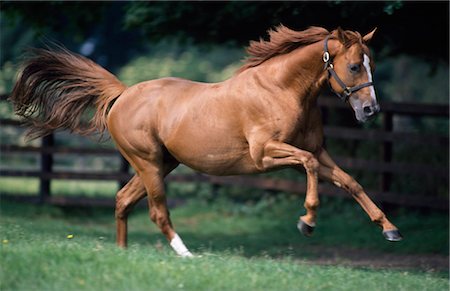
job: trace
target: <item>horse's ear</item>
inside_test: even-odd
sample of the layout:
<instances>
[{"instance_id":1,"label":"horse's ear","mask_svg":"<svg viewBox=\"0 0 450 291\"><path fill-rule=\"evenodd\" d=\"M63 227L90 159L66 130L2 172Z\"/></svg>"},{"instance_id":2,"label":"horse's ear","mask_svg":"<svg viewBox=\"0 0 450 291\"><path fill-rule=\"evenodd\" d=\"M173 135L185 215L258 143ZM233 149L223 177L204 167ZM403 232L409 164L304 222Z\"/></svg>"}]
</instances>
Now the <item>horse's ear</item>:
<instances>
[{"instance_id":1,"label":"horse's ear","mask_svg":"<svg viewBox=\"0 0 450 291\"><path fill-rule=\"evenodd\" d=\"M347 36L345 31L340 27L338 27L337 30L337 36L339 41L343 44L344 44L344 47L349 41L349 40L348 36Z\"/></svg>"},{"instance_id":2,"label":"horse's ear","mask_svg":"<svg viewBox=\"0 0 450 291\"><path fill-rule=\"evenodd\" d=\"M374 28L370 33L366 34L363 38L364 43L369 43L377 29L378 28Z\"/></svg>"}]
</instances>

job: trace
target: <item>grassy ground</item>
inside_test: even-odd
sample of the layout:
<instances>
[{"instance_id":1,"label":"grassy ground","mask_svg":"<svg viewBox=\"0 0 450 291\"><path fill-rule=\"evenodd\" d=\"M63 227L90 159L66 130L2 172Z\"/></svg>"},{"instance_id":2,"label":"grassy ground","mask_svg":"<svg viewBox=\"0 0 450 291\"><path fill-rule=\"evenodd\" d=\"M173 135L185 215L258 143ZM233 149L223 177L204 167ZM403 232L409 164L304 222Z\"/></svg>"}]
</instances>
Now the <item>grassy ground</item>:
<instances>
[{"instance_id":1,"label":"grassy ground","mask_svg":"<svg viewBox=\"0 0 450 291\"><path fill-rule=\"evenodd\" d=\"M322 266L314 263L315 258L321 255L321 250L340 249L351 251L363 249L369 253L393 256L437 254L441 256L448 256L448 216L444 214L421 215L416 213L398 213L393 219L401 228L406 239L402 243L394 244L385 242L376 228L368 222L364 214L350 202L324 201L320 212L318 228L313 238L302 237L295 228L296 216L302 212L297 200L286 198L280 199L264 199L255 204L237 204L221 199L209 205L195 200L172 211L172 217L178 232L191 250L203 257L192 259L182 259L175 256L155 226L150 223L145 210L136 210L130 218L130 248L126 251L116 249L115 244L113 209L62 209L48 206L42 207L23 205L2 201L0 230L1 248L1 265L0 290L7 290L363 290L449 290L448 271L418 268L396 269L365 267L346 267L341 264Z\"/></svg>"}]
</instances>

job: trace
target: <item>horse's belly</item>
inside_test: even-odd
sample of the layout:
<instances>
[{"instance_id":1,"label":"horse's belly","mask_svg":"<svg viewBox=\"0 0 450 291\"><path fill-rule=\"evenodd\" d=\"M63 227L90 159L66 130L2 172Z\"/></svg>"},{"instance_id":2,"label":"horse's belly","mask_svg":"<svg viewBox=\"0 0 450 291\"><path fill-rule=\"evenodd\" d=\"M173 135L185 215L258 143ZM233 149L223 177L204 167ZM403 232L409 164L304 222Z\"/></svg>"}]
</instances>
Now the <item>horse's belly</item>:
<instances>
[{"instance_id":1,"label":"horse's belly","mask_svg":"<svg viewBox=\"0 0 450 291\"><path fill-rule=\"evenodd\" d=\"M232 156L234 157L229 158L228 155L207 154L198 158L194 160L192 156L186 159L182 159L182 163L195 170L206 174L213 175L223 176L230 175L236 175L254 173L256 169L249 157L244 156L238 157Z\"/></svg>"},{"instance_id":2,"label":"horse's belly","mask_svg":"<svg viewBox=\"0 0 450 291\"><path fill-rule=\"evenodd\" d=\"M194 135L184 138L180 135L176 142L169 142L165 145L169 152L180 162L195 170L208 174L215 175L232 175L253 173L256 171L256 167L250 156L247 143L236 140L232 140L224 138L220 139L216 139L206 134L199 139Z\"/></svg>"}]
</instances>

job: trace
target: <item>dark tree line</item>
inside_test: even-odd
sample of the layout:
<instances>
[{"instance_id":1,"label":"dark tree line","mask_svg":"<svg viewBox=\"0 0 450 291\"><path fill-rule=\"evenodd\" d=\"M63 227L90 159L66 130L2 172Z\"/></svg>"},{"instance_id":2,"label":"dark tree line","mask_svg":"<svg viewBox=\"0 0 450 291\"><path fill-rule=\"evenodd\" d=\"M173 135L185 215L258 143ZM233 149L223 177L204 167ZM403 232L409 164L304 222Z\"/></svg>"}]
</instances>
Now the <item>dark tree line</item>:
<instances>
[{"instance_id":1,"label":"dark tree line","mask_svg":"<svg viewBox=\"0 0 450 291\"><path fill-rule=\"evenodd\" d=\"M246 44L249 39L255 39L265 35L265 29L282 23L292 28L300 30L312 25L321 26L331 30L338 26L367 33L375 27L379 28L379 40L375 44L379 49L388 44L393 53L403 52L420 55L437 56L448 59L448 2L413 2L391 1L353 2L330 1L324 2L291 2L203 2L199 3L183 2L163 2L156 5L146 2L137 2L130 5L125 18L125 26L132 28L140 28L147 38L159 38L174 34L183 37L190 37L198 41L223 42L231 40L240 44Z\"/></svg>"},{"instance_id":2,"label":"dark tree line","mask_svg":"<svg viewBox=\"0 0 450 291\"><path fill-rule=\"evenodd\" d=\"M330 30L339 26L364 33L378 26L378 34L373 43L373 49L391 55L406 53L424 57L432 61L444 60L448 62L449 40L449 1L436 2L428 1L421 2L405 1L374 1L366 2L344 1L301 2L291 1L280 2L262 1L249 2L241 1L188 2L184 1L158 2L75 2L56 1L50 2L23 2L3 1L0 7L2 15L2 27L10 27L16 25L31 27L43 35L50 34L66 38L62 41L77 42L94 35L101 39L105 50L110 50L113 58L124 58L124 50L138 50L144 43L170 37L202 43L224 43L242 46L247 44L249 40L264 37L267 29L281 23L291 28L300 30L313 25L322 26ZM2 47L7 46L11 39L2 41Z\"/></svg>"}]
</instances>

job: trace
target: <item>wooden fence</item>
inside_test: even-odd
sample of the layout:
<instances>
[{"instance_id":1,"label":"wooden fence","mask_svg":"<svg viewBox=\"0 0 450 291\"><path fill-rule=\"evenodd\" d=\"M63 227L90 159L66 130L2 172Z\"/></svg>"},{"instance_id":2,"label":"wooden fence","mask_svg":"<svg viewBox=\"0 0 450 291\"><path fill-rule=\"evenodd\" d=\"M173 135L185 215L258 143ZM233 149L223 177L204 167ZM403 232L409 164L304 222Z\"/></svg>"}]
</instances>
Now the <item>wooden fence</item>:
<instances>
[{"instance_id":1,"label":"wooden fence","mask_svg":"<svg viewBox=\"0 0 450 291\"><path fill-rule=\"evenodd\" d=\"M424 174L430 174L442 177L448 190L449 171L447 161L443 162L441 166L412 163L401 163L392 161L394 144L408 143L417 144L425 146L432 145L443 151L447 151L449 145L448 136L444 135L403 132L393 131L394 116L406 116L418 118L434 118L449 119L449 108L445 105L431 105L404 103L382 102L381 107L382 128L374 129L366 129L327 124L327 117L330 112L347 108L347 105L332 97L319 98L325 121L325 138L362 141L368 141L379 144L381 154L377 160L367 160L350 157L334 157L336 161L342 168L363 171L379 175L380 181L378 189L371 189L366 192L377 202L406 206L421 207L447 210L449 206L448 197L437 196L421 193L408 194L391 192L392 179L397 175L414 175L419 178ZM131 177L129 165L115 149L68 147L55 146L55 135L50 135L42 138L41 146L22 146L0 143L0 155L12 154L33 153L40 156L40 169L35 171L7 168L0 169L0 177L30 177L39 178L40 182L39 192L36 196L10 195L2 194L2 198L21 200L28 200L63 205L114 205L114 199L105 199L57 196L52 196L50 184L52 180L59 179L94 180L113 180L122 185ZM276 191L299 193L305 193L305 184L297 181L256 176L218 177L199 174L173 174L166 177L166 182L193 182L210 183L216 186L229 185ZM102 155L121 160L119 170L112 172L90 172L56 171L53 167L54 154L77 154L85 156ZM320 183L319 190L321 195L349 197L347 193L331 185ZM5 127L17 127L21 125L19 121L8 119L0 119L0 126ZM0 101L5 101L8 96L2 95Z\"/></svg>"}]
</instances>

